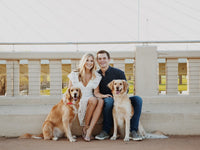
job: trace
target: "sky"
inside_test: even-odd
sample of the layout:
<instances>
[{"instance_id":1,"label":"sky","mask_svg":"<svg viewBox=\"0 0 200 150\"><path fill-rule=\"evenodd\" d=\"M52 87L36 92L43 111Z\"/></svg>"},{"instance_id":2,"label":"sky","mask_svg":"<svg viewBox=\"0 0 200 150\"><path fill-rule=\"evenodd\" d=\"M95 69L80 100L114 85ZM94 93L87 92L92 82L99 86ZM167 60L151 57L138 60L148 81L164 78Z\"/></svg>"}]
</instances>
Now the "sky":
<instances>
[{"instance_id":1,"label":"sky","mask_svg":"<svg viewBox=\"0 0 200 150\"><path fill-rule=\"evenodd\" d=\"M200 40L200 0L0 0L0 43L9 42L83 42L106 41L183 41ZM111 47L115 49L122 49L122 47L131 48L132 46L112 45ZM72 49L80 49L89 48L87 46L74 45ZM185 49L192 45L184 44ZM92 45L94 49L103 45L96 46ZM4 46L0 46L0 50L2 50ZM12 45L9 49L13 49Z\"/></svg>"}]
</instances>

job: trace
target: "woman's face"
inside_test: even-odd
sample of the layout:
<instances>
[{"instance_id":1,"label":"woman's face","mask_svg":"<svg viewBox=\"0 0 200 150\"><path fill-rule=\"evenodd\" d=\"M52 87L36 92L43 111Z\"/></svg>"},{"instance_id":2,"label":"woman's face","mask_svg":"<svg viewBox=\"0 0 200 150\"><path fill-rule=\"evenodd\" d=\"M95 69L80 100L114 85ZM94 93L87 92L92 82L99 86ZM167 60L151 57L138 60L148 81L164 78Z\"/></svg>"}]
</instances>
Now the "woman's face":
<instances>
[{"instance_id":1,"label":"woman's face","mask_svg":"<svg viewBox=\"0 0 200 150\"><path fill-rule=\"evenodd\" d=\"M92 56L89 56L86 61L84 67L89 70L91 70L94 66L94 60Z\"/></svg>"}]
</instances>

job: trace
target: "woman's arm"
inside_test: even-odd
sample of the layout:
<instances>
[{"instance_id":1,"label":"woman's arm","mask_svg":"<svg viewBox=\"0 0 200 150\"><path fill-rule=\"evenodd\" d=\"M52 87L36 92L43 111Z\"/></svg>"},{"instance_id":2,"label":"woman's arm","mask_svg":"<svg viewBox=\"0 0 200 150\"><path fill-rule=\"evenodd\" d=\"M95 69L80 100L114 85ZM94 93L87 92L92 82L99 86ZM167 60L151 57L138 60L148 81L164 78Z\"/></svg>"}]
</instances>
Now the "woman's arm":
<instances>
[{"instance_id":1,"label":"woman's arm","mask_svg":"<svg viewBox=\"0 0 200 150\"><path fill-rule=\"evenodd\" d=\"M101 98L112 97L112 95L108 94L101 94L99 90L99 86L95 89L94 90L94 94L97 98Z\"/></svg>"}]
</instances>

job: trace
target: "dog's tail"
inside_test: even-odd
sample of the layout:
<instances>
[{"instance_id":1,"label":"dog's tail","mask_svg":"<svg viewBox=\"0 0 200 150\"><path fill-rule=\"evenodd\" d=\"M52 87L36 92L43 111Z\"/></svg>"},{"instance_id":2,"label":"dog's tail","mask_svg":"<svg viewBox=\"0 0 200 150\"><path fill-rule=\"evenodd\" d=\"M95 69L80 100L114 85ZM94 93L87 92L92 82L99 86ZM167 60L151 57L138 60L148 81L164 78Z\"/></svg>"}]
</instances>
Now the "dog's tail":
<instances>
[{"instance_id":1,"label":"dog's tail","mask_svg":"<svg viewBox=\"0 0 200 150\"><path fill-rule=\"evenodd\" d=\"M31 138L38 139L43 139L44 137L42 133L38 135L35 135L27 133L23 135L18 138L25 139Z\"/></svg>"}]
</instances>

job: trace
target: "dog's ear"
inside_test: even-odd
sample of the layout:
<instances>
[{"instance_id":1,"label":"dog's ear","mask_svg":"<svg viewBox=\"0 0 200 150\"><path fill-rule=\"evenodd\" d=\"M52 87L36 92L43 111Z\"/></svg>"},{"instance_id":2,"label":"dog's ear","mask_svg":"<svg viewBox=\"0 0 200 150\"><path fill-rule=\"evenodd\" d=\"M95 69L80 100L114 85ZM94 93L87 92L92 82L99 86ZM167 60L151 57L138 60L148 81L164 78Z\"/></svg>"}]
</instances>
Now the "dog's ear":
<instances>
[{"instance_id":1,"label":"dog's ear","mask_svg":"<svg viewBox=\"0 0 200 150\"><path fill-rule=\"evenodd\" d=\"M63 102L66 103L67 103L68 100L71 99L70 88L68 88L64 94L63 97Z\"/></svg>"},{"instance_id":2,"label":"dog's ear","mask_svg":"<svg viewBox=\"0 0 200 150\"><path fill-rule=\"evenodd\" d=\"M81 99L82 95L81 89L79 87L79 99Z\"/></svg>"},{"instance_id":3,"label":"dog's ear","mask_svg":"<svg viewBox=\"0 0 200 150\"><path fill-rule=\"evenodd\" d=\"M127 91L129 86L126 80L123 80L123 88L125 89L123 89L126 93Z\"/></svg>"},{"instance_id":4,"label":"dog's ear","mask_svg":"<svg viewBox=\"0 0 200 150\"><path fill-rule=\"evenodd\" d=\"M65 94L66 99L69 99L67 100L72 99L70 91L70 88L68 88L66 92L66 96Z\"/></svg>"},{"instance_id":5,"label":"dog's ear","mask_svg":"<svg viewBox=\"0 0 200 150\"><path fill-rule=\"evenodd\" d=\"M114 80L113 80L107 85L111 90L112 91L114 87L113 88L114 84Z\"/></svg>"}]
</instances>

